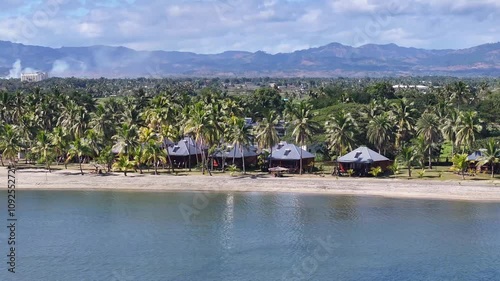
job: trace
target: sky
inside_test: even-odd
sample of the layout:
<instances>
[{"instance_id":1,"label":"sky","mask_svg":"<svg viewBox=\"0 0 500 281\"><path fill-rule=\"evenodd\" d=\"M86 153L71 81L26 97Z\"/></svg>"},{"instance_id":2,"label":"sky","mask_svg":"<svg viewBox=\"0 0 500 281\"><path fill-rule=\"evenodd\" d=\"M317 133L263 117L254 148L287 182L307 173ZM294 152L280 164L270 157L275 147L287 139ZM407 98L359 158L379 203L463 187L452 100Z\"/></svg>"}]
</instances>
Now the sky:
<instances>
[{"instance_id":1,"label":"sky","mask_svg":"<svg viewBox=\"0 0 500 281\"><path fill-rule=\"evenodd\" d=\"M334 42L352 46L359 46L370 43L379 44L394 43L401 46L434 49L453 49L466 48L486 43L500 42L500 0L282 0L42 0L38 1L20 0L1 0L0 5L0 40L51 47L100 45L123 46L139 50L189 51L199 53L218 53L230 50L263 51L270 53L287 52L321 46Z\"/></svg>"}]
</instances>

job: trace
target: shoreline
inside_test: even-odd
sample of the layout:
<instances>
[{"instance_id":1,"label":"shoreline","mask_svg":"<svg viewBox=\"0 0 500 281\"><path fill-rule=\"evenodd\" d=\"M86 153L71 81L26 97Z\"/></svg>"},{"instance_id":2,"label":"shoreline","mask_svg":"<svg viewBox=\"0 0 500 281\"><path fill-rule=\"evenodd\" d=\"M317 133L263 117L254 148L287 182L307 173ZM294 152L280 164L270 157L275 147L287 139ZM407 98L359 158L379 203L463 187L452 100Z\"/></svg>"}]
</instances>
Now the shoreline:
<instances>
[{"instance_id":1,"label":"shoreline","mask_svg":"<svg viewBox=\"0 0 500 281\"><path fill-rule=\"evenodd\" d=\"M500 202L500 181L496 180L472 181L457 181L384 179L368 178L336 178L331 176L319 177L296 176L294 177L276 178L265 176L232 177L228 175L218 175L213 177L197 175L158 175L160 176L132 174L126 177L122 174L114 173L105 176L90 174L80 175L78 171L71 170L54 171L50 174L44 170L27 169L16 171L16 190L72 191L112 191L135 192L247 192L270 193L291 193L337 195L386 197L387 198L402 198L471 201ZM7 169L0 169L0 175L7 183ZM3 186L2 190L6 190L6 185Z\"/></svg>"}]
</instances>

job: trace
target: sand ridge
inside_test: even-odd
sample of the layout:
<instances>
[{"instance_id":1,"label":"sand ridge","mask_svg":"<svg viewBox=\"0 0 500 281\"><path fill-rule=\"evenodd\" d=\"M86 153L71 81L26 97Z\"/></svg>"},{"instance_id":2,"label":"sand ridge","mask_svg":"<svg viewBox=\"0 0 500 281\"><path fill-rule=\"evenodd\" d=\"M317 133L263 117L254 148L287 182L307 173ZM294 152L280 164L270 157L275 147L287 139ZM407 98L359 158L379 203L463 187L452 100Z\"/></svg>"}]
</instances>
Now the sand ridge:
<instances>
[{"instance_id":1,"label":"sand ridge","mask_svg":"<svg viewBox=\"0 0 500 281\"><path fill-rule=\"evenodd\" d=\"M460 200L487 201L500 202L500 180L478 181L469 180L459 181L416 180L361 178L337 178L330 176L297 176L281 178L273 178L269 176L240 176L232 177L228 174L214 176L190 175L172 175L130 174L126 177L122 174L114 173L104 176L92 174L80 175L78 171L72 170L62 170L49 173L44 170L25 169L16 171L16 189L21 190L100 190L164 192L171 191L239 192L280 192L377 196L400 198L414 198ZM4 178L7 183L7 169L0 169L0 178ZM8 184L4 184L1 189L6 189Z\"/></svg>"}]
</instances>

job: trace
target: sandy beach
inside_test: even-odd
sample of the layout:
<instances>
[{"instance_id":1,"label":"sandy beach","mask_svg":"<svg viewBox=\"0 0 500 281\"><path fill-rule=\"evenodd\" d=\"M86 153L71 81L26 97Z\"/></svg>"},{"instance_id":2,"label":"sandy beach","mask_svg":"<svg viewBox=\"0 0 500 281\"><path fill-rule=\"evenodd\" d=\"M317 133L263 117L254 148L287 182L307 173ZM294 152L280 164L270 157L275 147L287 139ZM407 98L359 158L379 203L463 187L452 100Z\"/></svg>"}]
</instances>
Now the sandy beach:
<instances>
[{"instance_id":1,"label":"sandy beach","mask_svg":"<svg viewBox=\"0 0 500 281\"><path fill-rule=\"evenodd\" d=\"M357 178L342 178L313 176L274 178L267 176L240 176L232 177L228 174L218 175L213 177L197 175L169 175L131 174L126 177L122 174L114 173L104 176L92 174L81 175L75 170L54 171L50 174L44 170L26 169L28 170L18 170L16 174L16 189L21 190L106 190L129 191L149 191L153 192L166 191L251 192L282 192L376 196L399 198L415 198L461 200L488 201L495 201L500 202L500 180L476 181L471 180L461 181L416 180ZM0 177L4 178L7 184L7 169L0 169ZM6 183L2 188L6 188Z\"/></svg>"}]
</instances>

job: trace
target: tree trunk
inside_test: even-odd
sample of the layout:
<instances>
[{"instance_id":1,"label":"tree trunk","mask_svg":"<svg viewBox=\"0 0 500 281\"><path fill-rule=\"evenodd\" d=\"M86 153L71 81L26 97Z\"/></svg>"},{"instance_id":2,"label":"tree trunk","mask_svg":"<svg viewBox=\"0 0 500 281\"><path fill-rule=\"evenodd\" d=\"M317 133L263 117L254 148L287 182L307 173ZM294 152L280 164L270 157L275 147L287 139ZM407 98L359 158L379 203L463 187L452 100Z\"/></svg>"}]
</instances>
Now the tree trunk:
<instances>
[{"instance_id":1,"label":"tree trunk","mask_svg":"<svg viewBox=\"0 0 500 281\"><path fill-rule=\"evenodd\" d=\"M82 161L83 160L79 159L79 165L81 173L81 175L84 175L82 167Z\"/></svg>"},{"instance_id":2,"label":"tree trunk","mask_svg":"<svg viewBox=\"0 0 500 281\"><path fill-rule=\"evenodd\" d=\"M125 167L124 172L124 176L127 176L127 169Z\"/></svg>"},{"instance_id":3,"label":"tree trunk","mask_svg":"<svg viewBox=\"0 0 500 281\"><path fill-rule=\"evenodd\" d=\"M2 167L4 166L3 157L3 155L0 155L0 160Z\"/></svg>"},{"instance_id":4,"label":"tree trunk","mask_svg":"<svg viewBox=\"0 0 500 281\"><path fill-rule=\"evenodd\" d=\"M304 174L303 173L303 166L302 151L303 150L300 146L300 175ZM304 140L303 136L302 135L301 142L301 146L302 146L303 146Z\"/></svg>"},{"instance_id":5,"label":"tree trunk","mask_svg":"<svg viewBox=\"0 0 500 281\"><path fill-rule=\"evenodd\" d=\"M243 174L246 175L245 165L244 150L243 146L240 145L240 147L242 155L242 160Z\"/></svg>"},{"instance_id":6,"label":"tree trunk","mask_svg":"<svg viewBox=\"0 0 500 281\"><path fill-rule=\"evenodd\" d=\"M410 179L411 177L411 165L412 164L408 163L408 175Z\"/></svg>"},{"instance_id":7,"label":"tree trunk","mask_svg":"<svg viewBox=\"0 0 500 281\"><path fill-rule=\"evenodd\" d=\"M432 169L432 158L431 160L432 152L432 148L433 147L429 146L429 160L428 158L429 162L429 169Z\"/></svg>"},{"instance_id":8,"label":"tree trunk","mask_svg":"<svg viewBox=\"0 0 500 281\"><path fill-rule=\"evenodd\" d=\"M157 175L158 175L158 171L157 170L158 164L155 158L154 169L155 167L154 171L155 169L154 174Z\"/></svg>"},{"instance_id":9,"label":"tree trunk","mask_svg":"<svg viewBox=\"0 0 500 281\"><path fill-rule=\"evenodd\" d=\"M169 163L169 164L171 168L171 172L174 173L174 166L171 159L170 153L168 151L168 146L166 150L167 152L167 156ZM188 153L189 155L189 150Z\"/></svg>"},{"instance_id":10,"label":"tree trunk","mask_svg":"<svg viewBox=\"0 0 500 281\"><path fill-rule=\"evenodd\" d=\"M494 171L495 163L491 163L491 178L494 178Z\"/></svg>"},{"instance_id":11,"label":"tree trunk","mask_svg":"<svg viewBox=\"0 0 500 281\"><path fill-rule=\"evenodd\" d=\"M200 144L201 148L202 156L201 154L202 168L202 175L206 174L205 173L205 155L203 147L203 140L201 140Z\"/></svg>"},{"instance_id":12,"label":"tree trunk","mask_svg":"<svg viewBox=\"0 0 500 281\"><path fill-rule=\"evenodd\" d=\"M272 155L273 149L272 151L272 146L270 146L270 150L269 163L268 168L272 168Z\"/></svg>"}]
</instances>

